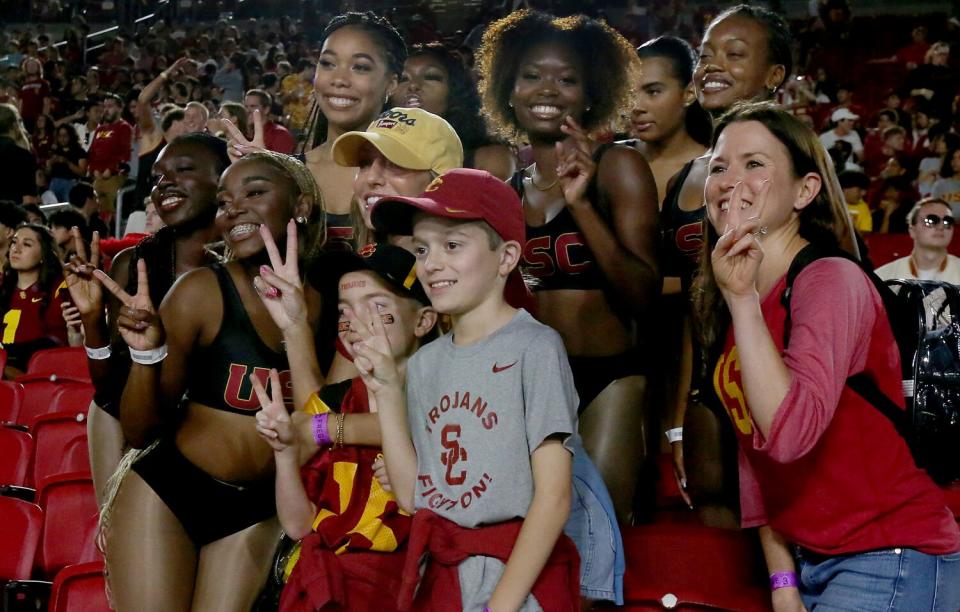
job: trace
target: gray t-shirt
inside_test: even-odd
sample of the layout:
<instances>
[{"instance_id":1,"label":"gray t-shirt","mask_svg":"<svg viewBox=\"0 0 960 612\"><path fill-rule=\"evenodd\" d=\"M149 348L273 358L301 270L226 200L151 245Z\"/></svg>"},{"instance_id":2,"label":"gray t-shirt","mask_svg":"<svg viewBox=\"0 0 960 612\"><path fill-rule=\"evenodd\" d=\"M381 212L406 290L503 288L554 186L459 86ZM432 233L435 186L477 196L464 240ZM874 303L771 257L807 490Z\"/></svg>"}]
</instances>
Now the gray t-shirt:
<instances>
[{"instance_id":1,"label":"gray t-shirt","mask_svg":"<svg viewBox=\"0 0 960 612\"><path fill-rule=\"evenodd\" d=\"M416 508L428 508L465 528L525 517L533 496L533 479L530 455L549 435L562 434L565 446L573 453L570 437L576 430L578 400L566 353L558 333L522 310L507 324L483 340L467 346L455 346L451 335L440 338L418 351L408 362L407 379L408 416L418 460L418 475L414 494Z\"/></svg>"}]
</instances>

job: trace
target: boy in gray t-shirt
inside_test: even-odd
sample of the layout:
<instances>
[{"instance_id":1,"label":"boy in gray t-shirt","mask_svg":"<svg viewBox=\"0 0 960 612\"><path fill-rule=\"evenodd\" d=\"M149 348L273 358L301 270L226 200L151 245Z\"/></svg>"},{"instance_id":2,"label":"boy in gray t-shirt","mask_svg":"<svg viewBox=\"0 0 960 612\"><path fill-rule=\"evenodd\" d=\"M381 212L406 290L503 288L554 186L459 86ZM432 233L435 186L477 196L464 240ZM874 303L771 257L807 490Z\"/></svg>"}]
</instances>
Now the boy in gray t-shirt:
<instances>
[{"instance_id":1,"label":"boy in gray t-shirt","mask_svg":"<svg viewBox=\"0 0 960 612\"><path fill-rule=\"evenodd\" d=\"M509 186L484 171L457 169L436 178L420 198L386 197L375 205L371 217L377 229L392 234L413 234L418 263L416 273L436 309L452 319L452 333L414 354L407 366L406 391L389 356L382 326L372 309L355 362L379 408L386 468L400 506L415 513L400 604L422 609L458 596L464 610L577 610L579 605L578 557L570 539L561 533L570 509L572 446L578 401L562 341L556 332L508 304L503 294L521 295L523 282L516 268L526 234L520 200ZM429 557L422 579L417 564Z\"/></svg>"}]
</instances>

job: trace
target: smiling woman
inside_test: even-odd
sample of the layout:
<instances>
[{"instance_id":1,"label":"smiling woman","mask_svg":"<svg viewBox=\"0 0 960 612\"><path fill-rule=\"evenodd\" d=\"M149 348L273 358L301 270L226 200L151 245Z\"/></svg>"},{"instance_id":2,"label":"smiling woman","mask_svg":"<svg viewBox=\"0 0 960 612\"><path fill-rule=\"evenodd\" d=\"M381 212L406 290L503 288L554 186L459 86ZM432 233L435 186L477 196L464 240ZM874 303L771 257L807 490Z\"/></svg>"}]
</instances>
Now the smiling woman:
<instances>
[{"instance_id":1,"label":"smiling woman","mask_svg":"<svg viewBox=\"0 0 960 612\"><path fill-rule=\"evenodd\" d=\"M125 437L134 448L142 449L121 481L110 506L110 521L104 527L111 586L118 610L153 610L182 609L223 610L249 609L265 576L278 535L272 491L273 463L269 447L259 441L250 419L260 406L252 394L249 375L265 376L272 367L289 376L280 332L255 291L254 280L267 260L264 234L276 236L281 246L298 241L302 257L315 253L323 241L322 204L316 184L305 167L293 158L275 153L255 153L230 166L222 176L217 194L216 224L235 259L227 263L190 271L179 280L156 310L143 263L138 263L140 282L133 296L100 272L95 275L122 304L118 314L119 329L134 358L121 400L120 415ZM319 314L319 296L313 291L307 293L308 321L315 324ZM160 200L169 212L185 210L177 194L169 190ZM162 177L157 189L168 189Z\"/></svg>"}]
</instances>

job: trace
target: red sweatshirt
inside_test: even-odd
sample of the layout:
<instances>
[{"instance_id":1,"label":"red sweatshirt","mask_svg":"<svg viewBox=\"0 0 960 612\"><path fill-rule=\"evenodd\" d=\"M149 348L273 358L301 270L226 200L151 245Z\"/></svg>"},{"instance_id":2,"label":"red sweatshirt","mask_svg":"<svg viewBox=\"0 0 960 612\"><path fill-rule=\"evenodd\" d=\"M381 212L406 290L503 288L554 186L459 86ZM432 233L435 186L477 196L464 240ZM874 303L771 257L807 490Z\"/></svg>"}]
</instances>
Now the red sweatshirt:
<instances>
[{"instance_id":1,"label":"red sweatshirt","mask_svg":"<svg viewBox=\"0 0 960 612\"><path fill-rule=\"evenodd\" d=\"M906 443L886 416L844 384L848 377L865 370L884 393L902 405L901 374L898 351L880 297L866 275L852 262L832 257L814 262L796 278L791 303L791 328L789 346L782 356L791 376L791 385L773 420L769 436L765 440L752 420L743 390L732 328L714 372L714 386L732 419L740 444L739 453L742 521L744 528L768 524L791 542L822 554L839 555L893 547L913 548L932 555L960 551L960 532L939 488L916 466ZM786 312L780 301L787 282L784 277L762 301L761 310L775 344L782 350Z\"/></svg>"},{"instance_id":2,"label":"red sweatshirt","mask_svg":"<svg viewBox=\"0 0 960 612\"><path fill-rule=\"evenodd\" d=\"M458 565L470 556L481 555L495 558L506 564L523 523L521 519L475 528L464 528L428 510L420 509L414 515L399 601L400 610L415 610L419 612L462 612L458 569ZM545 566L533 586L532 593L544 610L551 612L577 612L579 608L579 556L571 539L562 533ZM428 559L424 574L420 575L420 563L425 554Z\"/></svg>"}]
</instances>

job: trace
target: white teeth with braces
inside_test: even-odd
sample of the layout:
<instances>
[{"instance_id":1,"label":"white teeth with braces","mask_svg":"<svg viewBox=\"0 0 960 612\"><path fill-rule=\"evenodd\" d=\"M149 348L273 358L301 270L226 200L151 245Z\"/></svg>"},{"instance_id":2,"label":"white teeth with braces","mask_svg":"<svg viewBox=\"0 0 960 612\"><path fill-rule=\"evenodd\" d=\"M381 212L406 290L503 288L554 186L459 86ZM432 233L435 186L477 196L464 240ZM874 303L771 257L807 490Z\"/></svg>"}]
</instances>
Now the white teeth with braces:
<instances>
[{"instance_id":1,"label":"white teeth with braces","mask_svg":"<svg viewBox=\"0 0 960 612\"><path fill-rule=\"evenodd\" d=\"M257 231L260 225L248 223L238 225L231 229L229 233L231 237L237 237L244 236Z\"/></svg>"}]
</instances>

